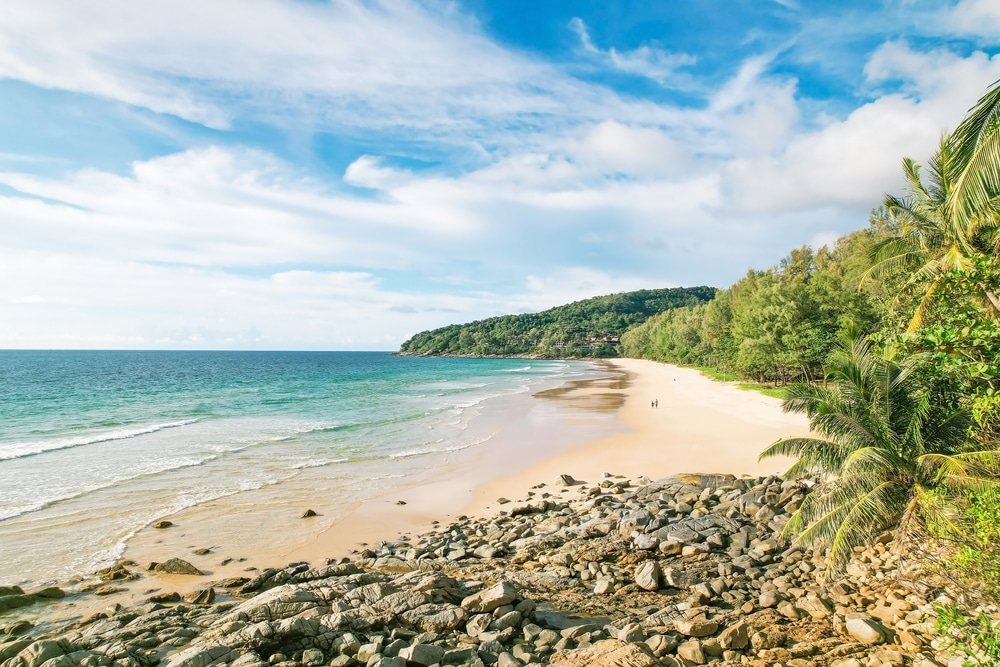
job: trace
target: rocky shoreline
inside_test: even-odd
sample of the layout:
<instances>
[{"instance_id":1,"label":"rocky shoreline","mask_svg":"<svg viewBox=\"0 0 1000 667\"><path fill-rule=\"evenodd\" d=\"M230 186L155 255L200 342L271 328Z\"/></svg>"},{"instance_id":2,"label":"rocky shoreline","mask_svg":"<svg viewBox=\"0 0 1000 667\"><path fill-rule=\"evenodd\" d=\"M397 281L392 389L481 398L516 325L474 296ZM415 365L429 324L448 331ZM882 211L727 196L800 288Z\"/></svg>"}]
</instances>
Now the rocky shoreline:
<instances>
[{"instance_id":1,"label":"rocky shoreline","mask_svg":"<svg viewBox=\"0 0 1000 667\"><path fill-rule=\"evenodd\" d=\"M110 609L66 624L0 621L0 667L141 667L276 666L285 667L542 665L643 667L712 664L716 665L867 667L949 664L947 646L935 632L933 603L948 594L895 554L890 534L857 553L844 578L827 581L823 554L781 542L780 531L808 492L808 484L776 478L738 478L728 475L683 475L656 481L611 476L587 485L564 474L551 483L536 485L520 503L501 499L497 515L480 519L467 518L320 565L297 563L208 584L186 595L154 588L143 604ZM87 596L127 579L154 577L128 561L102 571ZM0 612L42 600L14 587L0 587ZM146 570L203 576L185 561L174 558ZM59 588L35 593L58 606Z\"/></svg>"}]
</instances>

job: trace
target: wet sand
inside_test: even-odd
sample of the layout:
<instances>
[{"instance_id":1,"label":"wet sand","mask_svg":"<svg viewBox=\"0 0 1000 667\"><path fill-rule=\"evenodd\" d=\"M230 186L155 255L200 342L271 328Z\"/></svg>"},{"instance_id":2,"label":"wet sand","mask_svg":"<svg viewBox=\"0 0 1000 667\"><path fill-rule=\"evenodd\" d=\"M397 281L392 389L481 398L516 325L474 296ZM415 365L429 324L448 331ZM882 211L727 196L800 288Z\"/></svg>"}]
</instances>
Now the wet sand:
<instances>
[{"instance_id":1,"label":"wet sand","mask_svg":"<svg viewBox=\"0 0 1000 667\"><path fill-rule=\"evenodd\" d=\"M608 374L598 380L570 382L561 387L499 399L488 406L474 424L486 439L482 444L443 456L419 457L407 463L406 475L349 499L319 469L296 479L295 485L281 485L199 506L170 518L177 525L166 530L145 529L130 541L125 556L141 564L177 556L189 560L215 578L245 575L248 567L279 567L298 560L315 563L431 529L435 520L445 523L459 515L487 515L498 511L497 498L522 499L531 487L564 473L593 483L605 473L656 478L685 471L758 475L784 471L790 462L781 460L757 461L758 453L775 439L808 433L806 418L782 413L779 400L710 380L694 370L640 360L601 361ZM171 577L162 581L164 587L184 592L204 584L196 578ZM194 549L209 547L212 553L197 557ZM301 518L305 509L317 511L317 517Z\"/></svg>"}]
</instances>

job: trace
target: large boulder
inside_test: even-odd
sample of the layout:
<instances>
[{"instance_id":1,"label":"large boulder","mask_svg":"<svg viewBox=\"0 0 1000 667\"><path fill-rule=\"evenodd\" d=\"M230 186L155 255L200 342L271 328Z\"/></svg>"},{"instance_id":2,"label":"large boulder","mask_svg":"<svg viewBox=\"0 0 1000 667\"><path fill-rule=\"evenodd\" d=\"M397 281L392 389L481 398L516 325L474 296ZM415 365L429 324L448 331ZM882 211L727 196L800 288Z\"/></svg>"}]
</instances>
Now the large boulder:
<instances>
[{"instance_id":1,"label":"large boulder","mask_svg":"<svg viewBox=\"0 0 1000 667\"><path fill-rule=\"evenodd\" d=\"M518 591L514 585L508 582L501 582L489 588L464 598L461 603L462 608L473 613L490 613L499 607L510 603L517 599Z\"/></svg>"}]
</instances>

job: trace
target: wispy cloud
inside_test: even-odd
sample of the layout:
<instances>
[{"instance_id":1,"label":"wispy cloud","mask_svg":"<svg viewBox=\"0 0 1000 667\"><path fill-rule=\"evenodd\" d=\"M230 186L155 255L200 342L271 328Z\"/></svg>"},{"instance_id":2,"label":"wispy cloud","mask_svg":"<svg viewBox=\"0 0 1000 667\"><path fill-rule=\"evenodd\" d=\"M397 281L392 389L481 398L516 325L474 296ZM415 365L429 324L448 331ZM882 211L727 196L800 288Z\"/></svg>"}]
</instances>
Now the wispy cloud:
<instances>
[{"instance_id":1,"label":"wispy cloud","mask_svg":"<svg viewBox=\"0 0 1000 667\"><path fill-rule=\"evenodd\" d=\"M682 53L670 53L656 46L644 45L632 50L620 51L613 47L603 50L595 45L583 20L576 16L570 23L570 27L578 36L585 51L601 58L618 71L651 79L665 86L672 81L679 69L695 64L697 60L694 56Z\"/></svg>"}]
</instances>

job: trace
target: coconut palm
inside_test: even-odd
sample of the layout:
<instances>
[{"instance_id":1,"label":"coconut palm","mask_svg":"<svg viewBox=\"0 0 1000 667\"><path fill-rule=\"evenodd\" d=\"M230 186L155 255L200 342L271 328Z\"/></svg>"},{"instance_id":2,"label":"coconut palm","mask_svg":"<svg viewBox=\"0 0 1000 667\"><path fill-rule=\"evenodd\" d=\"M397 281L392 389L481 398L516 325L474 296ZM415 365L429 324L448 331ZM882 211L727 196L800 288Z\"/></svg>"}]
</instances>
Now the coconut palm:
<instances>
[{"instance_id":1,"label":"coconut palm","mask_svg":"<svg viewBox=\"0 0 1000 667\"><path fill-rule=\"evenodd\" d=\"M956 129L951 138L951 154L957 167L946 201L947 217L953 226L973 243L976 236L985 228L996 227L998 198L1000 194L1000 80L989 88ZM996 251L998 247L994 242L992 250Z\"/></svg>"},{"instance_id":2,"label":"coconut palm","mask_svg":"<svg viewBox=\"0 0 1000 667\"><path fill-rule=\"evenodd\" d=\"M959 146L954 137L945 135L942 139L939 148L929 160L927 181L922 178L920 165L911 159L904 158L903 167L908 193L905 197L885 196L883 206L896 224L893 234L873 246L872 265L866 275L879 275L902 269L913 271L902 286L896 301L919 288L923 291L909 325L909 331L914 331L922 325L927 308L934 300L944 280L957 274L971 275L977 264L977 260L994 256L1000 248L1000 218L997 199L988 200L974 210L968 207L961 209L955 207L957 183L967 178L971 168L958 157ZM975 286L996 316L1000 311L1000 298L983 281L976 281Z\"/></svg>"},{"instance_id":3,"label":"coconut palm","mask_svg":"<svg viewBox=\"0 0 1000 667\"><path fill-rule=\"evenodd\" d=\"M933 492L947 489L992 487L997 484L1000 452L967 452L970 418L967 410L933 408L928 394L914 373L914 358L895 362L875 352L870 341L848 331L829 361L826 386L796 385L789 390L782 409L808 415L815 437L783 438L767 448L759 458L786 456L798 458L787 474L791 477L821 475L821 483L793 515L785 528L785 536L796 536L796 542L830 547L829 576L844 568L855 546L865 544L884 531L925 519Z\"/></svg>"}]
</instances>

